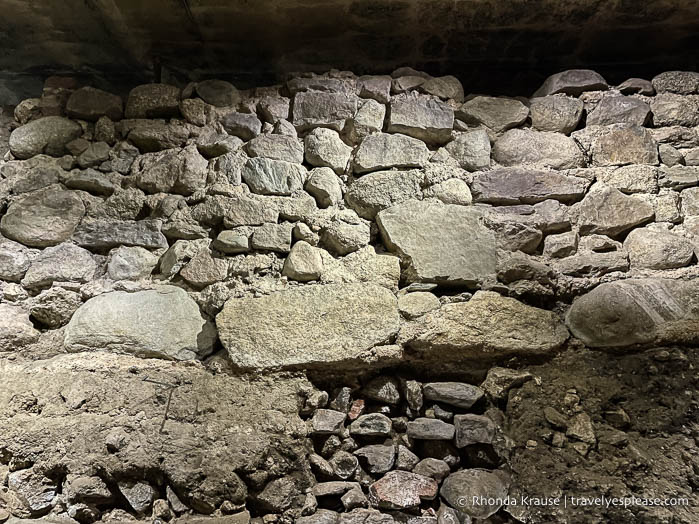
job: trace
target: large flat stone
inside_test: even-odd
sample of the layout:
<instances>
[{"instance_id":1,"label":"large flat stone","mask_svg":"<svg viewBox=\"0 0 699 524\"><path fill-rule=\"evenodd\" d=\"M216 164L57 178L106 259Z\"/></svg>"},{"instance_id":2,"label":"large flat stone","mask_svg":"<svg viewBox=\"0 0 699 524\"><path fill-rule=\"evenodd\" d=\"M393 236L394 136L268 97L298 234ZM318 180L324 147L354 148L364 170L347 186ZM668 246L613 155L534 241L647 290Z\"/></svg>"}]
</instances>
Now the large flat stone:
<instances>
[{"instance_id":1,"label":"large flat stone","mask_svg":"<svg viewBox=\"0 0 699 524\"><path fill-rule=\"evenodd\" d=\"M42 153L54 156L62 156L65 152L65 145L82 134L82 129L79 124L63 117L57 116L48 116L30 122L14 130L11 134L9 140L9 146L12 153L16 158L27 159Z\"/></svg>"},{"instance_id":2,"label":"large flat stone","mask_svg":"<svg viewBox=\"0 0 699 524\"><path fill-rule=\"evenodd\" d=\"M658 164L658 146L651 133L648 129L635 125L622 123L603 126L592 125L573 133L572 137L580 144L590 158L593 166L621 166L629 164Z\"/></svg>"},{"instance_id":3,"label":"large flat stone","mask_svg":"<svg viewBox=\"0 0 699 524\"><path fill-rule=\"evenodd\" d=\"M162 286L154 289L130 293L119 291L107 293L90 299L76 311L65 331L65 346L71 352L101 350L146 357L185 360L206 356L212 351L216 335L213 324L203 318L196 303L180 288L172 286Z\"/></svg>"},{"instance_id":4,"label":"large flat stone","mask_svg":"<svg viewBox=\"0 0 699 524\"><path fill-rule=\"evenodd\" d=\"M617 189L601 184L595 184L582 201L579 208L578 224L581 233L596 233L608 235L614 237L651 220L654 215L653 205L639 198L623 194Z\"/></svg>"},{"instance_id":5,"label":"large flat stone","mask_svg":"<svg viewBox=\"0 0 699 524\"><path fill-rule=\"evenodd\" d=\"M566 317L566 322L572 333L590 347L615 348L639 345L678 344L696 345L699 341L699 282L664 279L630 279L602 284L574 301Z\"/></svg>"},{"instance_id":6,"label":"large flat stone","mask_svg":"<svg viewBox=\"0 0 699 524\"><path fill-rule=\"evenodd\" d=\"M499 205L514 204L533 204L549 199L553 199L565 202L577 201L583 197L590 182L584 178L559 174L554 171L536 170L516 168L505 168L483 172L476 176L472 185L472 190L475 201Z\"/></svg>"},{"instance_id":7,"label":"large flat stone","mask_svg":"<svg viewBox=\"0 0 699 524\"><path fill-rule=\"evenodd\" d=\"M391 99L388 120L388 131L392 133L402 133L421 140L429 144L443 144L450 140L454 121L454 112L449 106L438 99L428 96L411 93L396 96Z\"/></svg>"},{"instance_id":8,"label":"large flat stone","mask_svg":"<svg viewBox=\"0 0 699 524\"><path fill-rule=\"evenodd\" d=\"M584 158L582 152L574 140L562 134L528 129L512 129L507 131L496 141L492 152L494 160L504 166L530 165L540 167L549 167L555 169L566 169L584 166Z\"/></svg>"},{"instance_id":9,"label":"large flat stone","mask_svg":"<svg viewBox=\"0 0 699 524\"><path fill-rule=\"evenodd\" d=\"M364 139L357 150L354 159L354 171L359 174L374 171L393 168L423 167L429 160L430 153L427 147L422 141L405 135L379 133L368 136Z\"/></svg>"},{"instance_id":10,"label":"large flat stone","mask_svg":"<svg viewBox=\"0 0 699 524\"><path fill-rule=\"evenodd\" d=\"M387 343L398 332L399 316L396 299L390 291L373 284L329 284L290 289L259 298L233 298L228 301L216 319L220 337L234 364L247 369L336 367L340 365L357 365L373 346Z\"/></svg>"},{"instance_id":11,"label":"large flat stone","mask_svg":"<svg viewBox=\"0 0 699 524\"><path fill-rule=\"evenodd\" d=\"M568 330L554 313L526 305L512 298L504 297L494 292L478 291L469 302L444 305L438 310L429 313L402 330L399 339L420 358L429 361L454 361L480 359L497 359L514 355L541 355L546 354L562 346L568 338Z\"/></svg>"},{"instance_id":12,"label":"large flat stone","mask_svg":"<svg viewBox=\"0 0 699 524\"><path fill-rule=\"evenodd\" d=\"M484 279L495 274L496 258L495 234L481 223L482 212L478 209L464 206L412 200L378 212L377 221L383 241L390 250L400 255L406 265L403 277L410 282L433 282L448 285L464 285L475 286Z\"/></svg>"}]
</instances>

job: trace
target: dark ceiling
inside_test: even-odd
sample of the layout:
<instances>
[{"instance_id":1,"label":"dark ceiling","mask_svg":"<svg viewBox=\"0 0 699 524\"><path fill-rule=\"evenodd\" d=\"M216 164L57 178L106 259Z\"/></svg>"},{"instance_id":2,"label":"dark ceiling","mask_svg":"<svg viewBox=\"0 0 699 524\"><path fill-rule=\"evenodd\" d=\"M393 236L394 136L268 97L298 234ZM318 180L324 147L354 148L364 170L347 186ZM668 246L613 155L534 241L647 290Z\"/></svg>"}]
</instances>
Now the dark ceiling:
<instances>
[{"instance_id":1,"label":"dark ceiling","mask_svg":"<svg viewBox=\"0 0 699 524\"><path fill-rule=\"evenodd\" d=\"M348 69L359 73L388 72L400 65L410 65L435 74L450 73L460 77L468 92L484 91L526 95L533 91L545 76L562 69L581 67L597 69L612 83L620 82L630 75L647 77L668 69L697 69L699 42L699 0L3 0L0 33L0 92L32 88L51 72L77 72L108 84L126 86L161 75L168 81L216 77L231 79L240 86L276 82L288 72L302 70Z\"/></svg>"}]
</instances>

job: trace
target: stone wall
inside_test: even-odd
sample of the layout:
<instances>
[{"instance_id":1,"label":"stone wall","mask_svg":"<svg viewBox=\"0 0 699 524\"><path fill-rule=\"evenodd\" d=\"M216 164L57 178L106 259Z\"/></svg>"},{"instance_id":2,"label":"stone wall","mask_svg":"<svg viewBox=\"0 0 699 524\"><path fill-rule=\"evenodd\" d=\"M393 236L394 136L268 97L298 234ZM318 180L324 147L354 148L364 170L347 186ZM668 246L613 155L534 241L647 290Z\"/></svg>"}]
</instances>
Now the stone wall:
<instances>
[{"instance_id":1,"label":"stone wall","mask_svg":"<svg viewBox=\"0 0 699 524\"><path fill-rule=\"evenodd\" d=\"M125 99L66 78L49 78L41 96L17 104L0 172L0 365L3 372L0 447L0 515L33 518L49 514L85 522L147 518L198 522L193 515L215 515L224 521L331 523L396 522L525 522L516 508L455 507L460 494L498 495L523 489L510 455L508 394L535 376L524 368L572 353L634 351L699 345L699 73L676 71L612 86L592 70L572 70L552 75L530 99L467 95L455 76L433 77L407 67L383 76L356 76L347 72L292 76L282 85L242 90L218 79L193 83L183 89L163 84L138 85ZM583 461L600 450L599 424L568 398L566 415L549 410L547 445L568 449Z\"/></svg>"}]
</instances>

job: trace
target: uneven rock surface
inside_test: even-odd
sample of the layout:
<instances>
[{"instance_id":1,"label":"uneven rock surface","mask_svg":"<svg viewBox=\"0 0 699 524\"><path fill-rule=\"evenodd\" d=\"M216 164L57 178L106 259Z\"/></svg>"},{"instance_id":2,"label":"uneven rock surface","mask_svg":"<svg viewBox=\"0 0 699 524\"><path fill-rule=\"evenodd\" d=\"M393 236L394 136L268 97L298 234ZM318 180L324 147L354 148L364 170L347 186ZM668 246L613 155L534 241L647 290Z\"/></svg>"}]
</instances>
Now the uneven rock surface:
<instances>
[{"instance_id":1,"label":"uneven rock surface","mask_svg":"<svg viewBox=\"0 0 699 524\"><path fill-rule=\"evenodd\" d=\"M0 522L141 522L267 524L433 524L482 522L692 522L696 498L696 347L699 343L699 147L696 73L676 71L613 86L592 70L556 72L531 98L480 95L451 75L436 77L405 66L387 75L293 73L281 85L241 89L225 80L203 80L181 87L164 83L136 86L124 97L59 76L48 79L43 93L16 106L0 167L0 460ZM678 497L671 505L604 506L518 503L522 496Z\"/></svg>"}]
</instances>

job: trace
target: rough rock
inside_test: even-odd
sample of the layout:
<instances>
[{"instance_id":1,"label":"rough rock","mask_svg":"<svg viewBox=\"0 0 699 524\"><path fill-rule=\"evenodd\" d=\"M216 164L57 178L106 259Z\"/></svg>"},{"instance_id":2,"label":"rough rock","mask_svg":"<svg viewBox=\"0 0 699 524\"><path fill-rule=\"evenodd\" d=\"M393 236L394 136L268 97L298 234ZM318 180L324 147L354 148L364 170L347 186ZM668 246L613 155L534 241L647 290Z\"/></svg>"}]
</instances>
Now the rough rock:
<instances>
[{"instance_id":1,"label":"rough rock","mask_svg":"<svg viewBox=\"0 0 699 524\"><path fill-rule=\"evenodd\" d=\"M245 143L245 149L248 155L252 158L259 157L288 162L302 164L304 159L304 148L301 142L297 138L283 135L261 135Z\"/></svg>"},{"instance_id":2,"label":"rough rock","mask_svg":"<svg viewBox=\"0 0 699 524\"><path fill-rule=\"evenodd\" d=\"M368 220L373 220L380 211L409 200L418 198L421 194L421 174L415 171L378 171L363 176L352 183L347 192L345 198L348 206L356 211L359 216Z\"/></svg>"},{"instance_id":3,"label":"rough rock","mask_svg":"<svg viewBox=\"0 0 699 524\"><path fill-rule=\"evenodd\" d=\"M107 273L112 280L138 280L149 276L158 263L158 257L144 248L140 247L126 247L122 246L110 251L107 263Z\"/></svg>"},{"instance_id":4,"label":"rough rock","mask_svg":"<svg viewBox=\"0 0 699 524\"><path fill-rule=\"evenodd\" d=\"M147 193L157 193L170 192L185 195L190 195L196 191L204 188L206 184L208 168L208 162L200 154L195 146L191 145L181 150L177 149L145 154L133 164L132 170L138 187Z\"/></svg>"},{"instance_id":5,"label":"rough rock","mask_svg":"<svg viewBox=\"0 0 699 524\"><path fill-rule=\"evenodd\" d=\"M463 104L456 112L456 117L471 125L484 125L496 133L500 133L512 128L520 126L529 117L529 110L521 101L510 98L500 97L476 96Z\"/></svg>"},{"instance_id":6,"label":"rough rock","mask_svg":"<svg viewBox=\"0 0 699 524\"><path fill-rule=\"evenodd\" d=\"M55 156L60 156L66 153L65 147L68 143L77 138L83 133L80 125L66 118L58 116L48 116L30 122L14 130L11 134L9 140L9 149L17 159L27 159L40 154L45 154Z\"/></svg>"},{"instance_id":7,"label":"rough rock","mask_svg":"<svg viewBox=\"0 0 699 524\"><path fill-rule=\"evenodd\" d=\"M651 100L651 107L653 114L653 123L657 126L695 126L699 125L699 117L696 112L699 111L699 95L683 96L670 93L664 93L658 95Z\"/></svg>"},{"instance_id":8,"label":"rough rock","mask_svg":"<svg viewBox=\"0 0 699 524\"><path fill-rule=\"evenodd\" d=\"M594 71L585 69L574 69L557 73L552 75L547 78L539 89L534 93L533 97L539 97L561 93L573 96L577 96L586 91L591 91L606 90L608 87L606 80L600 75Z\"/></svg>"},{"instance_id":9,"label":"rough rock","mask_svg":"<svg viewBox=\"0 0 699 524\"><path fill-rule=\"evenodd\" d=\"M436 77L430 78L420 85L420 90L428 94L439 97L444 100L453 100L458 103L463 102L464 98L464 91L461 82L455 77L451 75Z\"/></svg>"},{"instance_id":10,"label":"rough rock","mask_svg":"<svg viewBox=\"0 0 699 524\"><path fill-rule=\"evenodd\" d=\"M621 166L629 164L658 164L658 146L649 130L641 127L628 124L615 124L607 126L590 126L572 134L573 138L578 141L591 159L593 166Z\"/></svg>"},{"instance_id":11,"label":"rough rock","mask_svg":"<svg viewBox=\"0 0 699 524\"><path fill-rule=\"evenodd\" d=\"M458 133L455 139L447 144L446 148L453 158L457 160L462 168L471 171L476 171L490 167L490 162L491 146L489 137L484 129L476 129L462 133Z\"/></svg>"},{"instance_id":12,"label":"rough rock","mask_svg":"<svg viewBox=\"0 0 699 524\"><path fill-rule=\"evenodd\" d=\"M121 221L100 219L98 220L83 221L76 230L72 238L74 242L83 247L96 250L105 249L112 249L121 245L128 246L138 246L150 249L168 248L168 241L161 231L161 224L160 220Z\"/></svg>"},{"instance_id":13,"label":"rough rock","mask_svg":"<svg viewBox=\"0 0 699 524\"><path fill-rule=\"evenodd\" d=\"M481 388L493 399L497 401L505 398L510 389L520 386L526 382L533 379L533 375L526 371L522 371L499 367L492 367L488 372L486 378L481 385Z\"/></svg>"},{"instance_id":14,"label":"rough rock","mask_svg":"<svg viewBox=\"0 0 699 524\"><path fill-rule=\"evenodd\" d=\"M253 158L248 160L241 172L242 179L249 185L251 190L255 193L266 195L289 195L294 191L302 189L306 178L306 169L302 166L298 164L264 158Z\"/></svg>"},{"instance_id":15,"label":"rough rock","mask_svg":"<svg viewBox=\"0 0 699 524\"><path fill-rule=\"evenodd\" d=\"M369 244L370 238L370 227L368 223L355 215L344 214L333 219L330 224L322 229L320 239L322 245L332 253L339 256L347 255L356 251Z\"/></svg>"},{"instance_id":16,"label":"rough rock","mask_svg":"<svg viewBox=\"0 0 699 524\"><path fill-rule=\"evenodd\" d=\"M314 197L321 208L326 208L337 204L342 201L342 185L339 178L331 168L327 167L320 167L312 170L306 183L305 188L308 193Z\"/></svg>"},{"instance_id":17,"label":"rough rock","mask_svg":"<svg viewBox=\"0 0 699 524\"><path fill-rule=\"evenodd\" d=\"M616 168L602 168L595 170L597 181L609 186L614 187L625 193L656 193L658 190L658 170L655 166L643 165L629 165Z\"/></svg>"},{"instance_id":18,"label":"rough rock","mask_svg":"<svg viewBox=\"0 0 699 524\"><path fill-rule=\"evenodd\" d=\"M401 314L408 320L412 320L421 316L440 307L440 301L434 294L427 292L412 292L398 297L398 307Z\"/></svg>"},{"instance_id":19,"label":"rough rock","mask_svg":"<svg viewBox=\"0 0 699 524\"><path fill-rule=\"evenodd\" d=\"M390 435L392 427L391 420L385 415L377 413L360 416L350 424L349 430L352 435L368 437L377 437Z\"/></svg>"},{"instance_id":20,"label":"rough rock","mask_svg":"<svg viewBox=\"0 0 699 524\"><path fill-rule=\"evenodd\" d=\"M142 515L149 511L154 500L156 493L153 487L149 483L142 481L137 482L123 482L118 485L120 493L122 494L131 507L137 514Z\"/></svg>"},{"instance_id":21,"label":"rough rock","mask_svg":"<svg viewBox=\"0 0 699 524\"><path fill-rule=\"evenodd\" d=\"M74 314L65 331L65 346L70 351L87 351L96 349L145 357L184 360L205 356L211 352L216 336L213 325L202 317L196 304L183 289L171 286L161 286L155 289L130 293L119 291L103 294L89 300Z\"/></svg>"},{"instance_id":22,"label":"rough rock","mask_svg":"<svg viewBox=\"0 0 699 524\"><path fill-rule=\"evenodd\" d=\"M567 314L566 323L574 335L590 347L613 348L642 345L696 344L699 339L699 288L696 281L684 281L665 279L629 279L600 285L588 293L576 299Z\"/></svg>"},{"instance_id":23,"label":"rough rock","mask_svg":"<svg viewBox=\"0 0 699 524\"><path fill-rule=\"evenodd\" d=\"M359 449L354 452L364 467L370 474L381 475L385 474L393 468L395 461L396 453L394 445L379 445L366 446Z\"/></svg>"},{"instance_id":24,"label":"rough rock","mask_svg":"<svg viewBox=\"0 0 699 524\"><path fill-rule=\"evenodd\" d=\"M386 106L374 100L363 100L359 105L356 115L352 120L348 121L345 131L352 143L360 142L365 137L382 130L386 112Z\"/></svg>"},{"instance_id":25,"label":"rough rock","mask_svg":"<svg viewBox=\"0 0 699 524\"><path fill-rule=\"evenodd\" d=\"M623 95L638 94L649 96L655 95L655 90L650 80L638 78L629 78L617 86L617 88Z\"/></svg>"},{"instance_id":26,"label":"rough rock","mask_svg":"<svg viewBox=\"0 0 699 524\"><path fill-rule=\"evenodd\" d=\"M195 87L197 93L201 99L208 104L219 107L233 106L239 103L241 97L237 89L230 83L222 80L214 79L202 81L197 83Z\"/></svg>"},{"instance_id":27,"label":"rough rock","mask_svg":"<svg viewBox=\"0 0 699 524\"><path fill-rule=\"evenodd\" d=\"M39 339L40 332L34 328L26 311L18 307L4 303L0 303L0 352L15 351L35 342Z\"/></svg>"},{"instance_id":28,"label":"rough rock","mask_svg":"<svg viewBox=\"0 0 699 524\"><path fill-rule=\"evenodd\" d=\"M584 166L584 158L582 152L574 140L561 134L542 131L535 131L527 129L511 129L503 134L495 143L493 150L493 159L504 166L513 166L523 164L527 164L540 167L549 167L555 169L567 169Z\"/></svg>"},{"instance_id":29,"label":"rough rock","mask_svg":"<svg viewBox=\"0 0 699 524\"><path fill-rule=\"evenodd\" d=\"M612 237L618 236L635 227L651 220L654 215L653 207L645 201L633 196L625 195L618 190L601 184L595 184L582 201L579 210L578 225L582 234L595 233L608 235Z\"/></svg>"},{"instance_id":30,"label":"rough rock","mask_svg":"<svg viewBox=\"0 0 699 524\"><path fill-rule=\"evenodd\" d=\"M369 487L369 496L372 503L377 505L381 508L398 510L416 507L424 500L432 500L437 496L438 486L436 480L409 472L397 470L388 473Z\"/></svg>"},{"instance_id":31,"label":"rough rock","mask_svg":"<svg viewBox=\"0 0 699 524\"><path fill-rule=\"evenodd\" d=\"M78 293L59 287L55 287L42 292L34 299L30 309L30 316L33 321L37 322L43 326L52 329L56 329L68 323L74 312L79 308L82 303L82 299Z\"/></svg>"},{"instance_id":32,"label":"rough rock","mask_svg":"<svg viewBox=\"0 0 699 524\"><path fill-rule=\"evenodd\" d=\"M338 174L343 174L349 166L352 148L344 143L337 132L326 128L316 128L309 133L304 139L305 149L305 159L311 165L317 167L328 167Z\"/></svg>"},{"instance_id":33,"label":"rough rock","mask_svg":"<svg viewBox=\"0 0 699 524\"><path fill-rule=\"evenodd\" d=\"M418 418L407 423L407 433L408 437L418 440L451 440L454 436L455 429L453 425L437 419L429 418Z\"/></svg>"},{"instance_id":34,"label":"rough rock","mask_svg":"<svg viewBox=\"0 0 699 524\"><path fill-rule=\"evenodd\" d=\"M481 388L469 384L454 382L440 382L436 383L426 383L423 388L423 392L425 399L450 405L463 409L470 409L484 394Z\"/></svg>"},{"instance_id":35,"label":"rough rock","mask_svg":"<svg viewBox=\"0 0 699 524\"><path fill-rule=\"evenodd\" d=\"M245 141L251 140L257 136L262 132L262 124L255 114L236 112L231 112L224 117L221 121L222 126L228 134L238 137Z\"/></svg>"},{"instance_id":36,"label":"rough rock","mask_svg":"<svg viewBox=\"0 0 699 524\"><path fill-rule=\"evenodd\" d=\"M426 145L418 139L398 134L394 135L382 133L377 133L369 136L364 139L357 150L354 159L354 171L359 174L380 170L394 168L401 168L422 167L427 163L430 154Z\"/></svg>"},{"instance_id":37,"label":"rough rock","mask_svg":"<svg viewBox=\"0 0 699 524\"><path fill-rule=\"evenodd\" d=\"M443 144L450 140L454 121L454 112L449 106L439 100L428 96L411 93L392 97L388 117L388 125L387 129L389 133L400 133L414 137L428 144Z\"/></svg>"},{"instance_id":38,"label":"rough rock","mask_svg":"<svg viewBox=\"0 0 699 524\"><path fill-rule=\"evenodd\" d=\"M481 224L481 211L467 207L429 202L409 201L379 212L377 222L385 245L392 251L400 255L407 266L402 276L411 282L433 282L448 285L473 285L494 274L496 253L494 233Z\"/></svg>"},{"instance_id":39,"label":"rough rock","mask_svg":"<svg viewBox=\"0 0 699 524\"><path fill-rule=\"evenodd\" d=\"M448 304L420 318L411 326L404 328L401 332L399 340L425 360L431 361L500 358L510 355L533 355L546 354L562 346L568 338L568 332L557 316L548 311L525 305L512 298L503 297L494 292L478 291L469 302Z\"/></svg>"},{"instance_id":40,"label":"rough rock","mask_svg":"<svg viewBox=\"0 0 699 524\"><path fill-rule=\"evenodd\" d=\"M347 417L346 413L328 409L318 409L315 412L311 421L312 430L314 434L328 435L333 434L340 434L344 427L344 423Z\"/></svg>"},{"instance_id":41,"label":"rough rock","mask_svg":"<svg viewBox=\"0 0 699 524\"><path fill-rule=\"evenodd\" d=\"M366 75L357 78L357 93L361 98L372 99L382 104L388 103L390 99L391 82L392 80L390 76L386 75Z\"/></svg>"},{"instance_id":42,"label":"rough rock","mask_svg":"<svg viewBox=\"0 0 699 524\"><path fill-rule=\"evenodd\" d=\"M549 171L515 168L505 168L486 171L475 176L471 187L473 195L475 201L499 205L534 204L549 199L554 199L564 202L569 202L581 200L591 182L583 178L564 175L553 171Z\"/></svg>"},{"instance_id":43,"label":"rough rock","mask_svg":"<svg viewBox=\"0 0 699 524\"><path fill-rule=\"evenodd\" d=\"M659 74L652 79L652 85L658 93L670 92L684 95L695 94L699 94L699 73L687 71L667 71Z\"/></svg>"},{"instance_id":44,"label":"rough rock","mask_svg":"<svg viewBox=\"0 0 699 524\"><path fill-rule=\"evenodd\" d=\"M504 472L497 470L491 472L483 469L465 469L451 474L444 482L440 490L440 495L449 505L472 518L484 519L496 513L502 506L502 502L508 494L510 483L509 476ZM480 497L484 497L485 503L481 504ZM479 501L474 504L474 499Z\"/></svg>"},{"instance_id":45,"label":"rough rock","mask_svg":"<svg viewBox=\"0 0 699 524\"><path fill-rule=\"evenodd\" d=\"M628 251L631 267L651 269L669 269L687 266L692 262L695 250L693 244L685 238L666 230L645 227L632 230L624 242L624 248Z\"/></svg>"},{"instance_id":46,"label":"rough rock","mask_svg":"<svg viewBox=\"0 0 699 524\"><path fill-rule=\"evenodd\" d=\"M290 289L259 298L235 298L228 301L216 320L220 338L234 363L240 367L257 369L274 368L356 365L365 353L374 346L388 342L398 331L399 317L395 298L391 292L379 286L367 284L331 284Z\"/></svg>"},{"instance_id":47,"label":"rough rock","mask_svg":"<svg viewBox=\"0 0 699 524\"><path fill-rule=\"evenodd\" d=\"M433 197L446 204L469 205L472 203L472 195L468 184L461 179L453 178L429 187L425 190L424 195L426 198Z\"/></svg>"},{"instance_id":48,"label":"rough rock","mask_svg":"<svg viewBox=\"0 0 699 524\"><path fill-rule=\"evenodd\" d=\"M195 288L200 289L206 286L225 280L228 275L228 261L223 258L213 257L211 253L208 249L200 249L191 259L180 272L180 276L190 285Z\"/></svg>"},{"instance_id":49,"label":"rough rock","mask_svg":"<svg viewBox=\"0 0 699 524\"><path fill-rule=\"evenodd\" d=\"M497 427L493 421L486 416L473 414L454 415L455 437L455 445L460 448L474 444L491 444L494 440Z\"/></svg>"},{"instance_id":50,"label":"rough rock","mask_svg":"<svg viewBox=\"0 0 699 524\"><path fill-rule=\"evenodd\" d=\"M292 247L289 255L286 259L283 267L282 274L293 280L302 282L306 282L319 279L323 269L323 260L319 248L314 247L304 241L299 241Z\"/></svg>"},{"instance_id":51,"label":"rough rock","mask_svg":"<svg viewBox=\"0 0 699 524\"><path fill-rule=\"evenodd\" d=\"M128 97L125 112L125 117L130 119L143 118L167 118L179 115L180 89L170 85L153 83L138 86L131 90Z\"/></svg>"},{"instance_id":52,"label":"rough rock","mask_svg":"<svg viewBox=\"0 0 699 524\"><path fill-rule=\"evenodd\" d=\"M357 110L358 100L355 95L336 92L325 92L307 91L294 94L292 110L292 122L299 132L307 131L316 127L326 127L339 132L343 130L347 120L352 119Z\"/></svg>"},{"instance_id":53,"label":"rough rock","mask_svg":"<svg viewBox=\"0 0 699 524\"><path fill-rule=\"evenodd\" d=\"M37 517L45 514L49 512L52 506L54 499L58 493L59 489L55 482L42 474L29 469L22 469L22 470L10 472L7 476L7 485L9 489L19 494L22 498L25 506L31 516Z\"/></svg>"},{"instance_id":54,"label":"rough rock","mask_svg":"<svg viewBox=\"0 0 699 524\"><path fill-rule=\"evenodd\" d=\"M637 98L622 96L604 96L591 112L587 115L586 125L606 125L624 123L638 126L642 126L646 124L650 117L650 106L645 102Z\"/></svg>"},{"instance_id":55,"label":"rough rock","mask_svg":"<svg viewBox=\"0 0 699 524\"><path fill-rule=\"evenodd\" d=\"M105 116L114 121L121 120L123 113L123 104L121 98L117 95L98 89L87 86L74 91L68 99L66 107L66 113L70 118L91 121L96 121Z\"/></svg>"},{"instance_id":56,"label":"rough rock","mask_svg":"<svg viewBox=\"0 0 699 524\"><path fill-rule=\"evenodd\" d=\"M10 204L5 214L0 221L0 231L6 237L28 246L35 247L45 247L58 244L69 238L85 214L85 206L83 202L75 192L63 190L58 186L50 186L21 196Z\"/></svg>"},{"instance_id":57,"label":"rough rock","mask_svg":"<svg viewBox=\"0 0 699 524\"><path fill-rule=\"evenodd\" d=\"M12 282L18 282L22 279L29 268L32 260L36 252L19 243L0 236L0 280Z\"/></svg>"},{"instance_id":58,"label":"rough rock","mask_svg":"<svg viewBox=\"0 0 699 524\"><path fill-rule=\"evenodd\" d=\"M562 133L567 135L576 129L583 113L584 105L581 100L562 95L556 96L548 96L533 98L530 103L530 114L533 128L540 131L544 131Z\"/></svg>"},{"instance_id":59,"label":"rough rock","mask_svg":"<svg viewBox=\"0 0 699 524\"><path fill-rule=\"evenodd\" d=\"M54 281L83 283L88 282L95 277L98 266L89 251L70 243L63 243L57 246L46 248L33 260L22 282L23 287L32 288L49 287Z\"/></svg>"}]
</instances>

